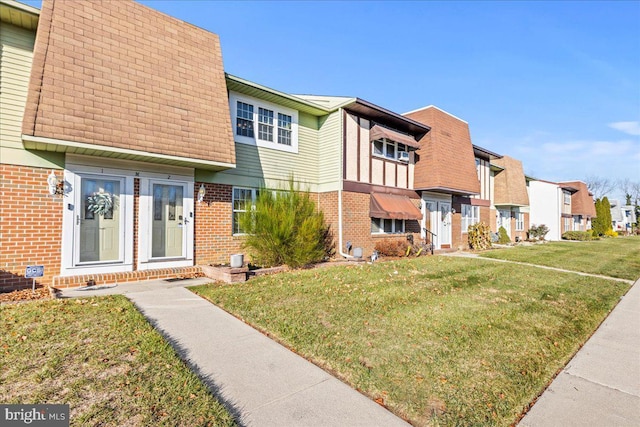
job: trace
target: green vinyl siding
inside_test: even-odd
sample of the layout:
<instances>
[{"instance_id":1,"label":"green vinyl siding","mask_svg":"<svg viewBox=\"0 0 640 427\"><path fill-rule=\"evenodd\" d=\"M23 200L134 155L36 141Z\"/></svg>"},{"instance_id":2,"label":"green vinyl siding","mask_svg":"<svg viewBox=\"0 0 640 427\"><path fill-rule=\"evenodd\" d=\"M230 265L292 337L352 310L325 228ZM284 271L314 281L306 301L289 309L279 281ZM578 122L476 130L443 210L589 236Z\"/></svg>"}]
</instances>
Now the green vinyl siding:
<instances>
[{"instance_id":1,"label":"green vinyl siding","mask_svg":"<svg viewBox=\"0 0 640 427\"><path fill-rule=\"evenodd\" d=\"M32 62L35 37L35 32L3 22L0 26L0 112L0 158L2 163L38 167L53 168L64 167L64 154L48 152L32 152L24 149L21 138L22 130L22 124Z\"/></svg>"},{"instance_id":2,"label":"green vinyl siding","mask_svg":"<svg viewBox=\"0 0 640 427\"><path fill-rule=\"evenodd\" d=\"M261 147L240 143L235 143L236 153L236 168L222 172L215 173L202 170L196 170L196 180L240 186L255 187L265 186L271 188L283 188L287 186L289 177L293 175L296 181L300 182L303 189L317 192L318 172L318 117L299 111L298 122L298 153L292 153L270 148Z\"/></svg>"},{"instance_id":3,"label":"green vinyl siding","mask_svg":"<svg viewBox=\"0 0 640 427\"><path fill-rule=\"evenodd\" d=\"M318 171L319 184L318 191L323 192L341 190L342 172L341 164L342 152L342 108L326 116L320 118L319 142L318 149L319 150L318 163L319 173Z\"/></svg>"}]
</instances>

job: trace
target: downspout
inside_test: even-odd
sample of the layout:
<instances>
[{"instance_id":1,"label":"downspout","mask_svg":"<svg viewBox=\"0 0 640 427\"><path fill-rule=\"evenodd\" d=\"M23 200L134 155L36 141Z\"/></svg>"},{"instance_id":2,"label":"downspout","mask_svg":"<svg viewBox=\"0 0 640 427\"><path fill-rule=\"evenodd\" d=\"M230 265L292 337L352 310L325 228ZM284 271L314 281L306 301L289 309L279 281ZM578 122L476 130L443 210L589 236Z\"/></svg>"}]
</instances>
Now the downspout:
<instances>
[{"instance_id":1,"label":"downspout","mask_svg":"<svg viewBox=\"0 0 640 427\"><path fill-rule=\"evenodd\" d=\"M342 190L344 178L344 165L345 159L343 155L346 145L346 111L341 108L342 114L341 126L342 130L342 137L341 152L340 156L341 160L340 165L340 179L338 193L338 246L338 254L348 259L355 257L343 252L343 222L342 215L343 211L342 204Z\"/></svg>"}]
</instances>

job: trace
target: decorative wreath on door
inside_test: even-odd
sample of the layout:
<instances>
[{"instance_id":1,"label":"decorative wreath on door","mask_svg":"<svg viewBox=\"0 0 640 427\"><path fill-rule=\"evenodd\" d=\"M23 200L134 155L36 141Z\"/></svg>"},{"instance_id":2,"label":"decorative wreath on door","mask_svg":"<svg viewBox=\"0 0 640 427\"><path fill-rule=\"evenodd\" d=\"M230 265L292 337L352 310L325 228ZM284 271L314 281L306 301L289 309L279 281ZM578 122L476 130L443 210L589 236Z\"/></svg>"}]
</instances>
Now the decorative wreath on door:
<instances>
[{"instance_id":1,"label":"decorative wreath on door","mask_svg":"<svg viewBox=\"0 0 640 427\"><path fill-rule=\"evenodd\" d=\"M91 212L100 215L104 216L105 214L113 209L113 196L109 193L96 193L87 197L87 209Z\"/></svg>"}]
</instances>

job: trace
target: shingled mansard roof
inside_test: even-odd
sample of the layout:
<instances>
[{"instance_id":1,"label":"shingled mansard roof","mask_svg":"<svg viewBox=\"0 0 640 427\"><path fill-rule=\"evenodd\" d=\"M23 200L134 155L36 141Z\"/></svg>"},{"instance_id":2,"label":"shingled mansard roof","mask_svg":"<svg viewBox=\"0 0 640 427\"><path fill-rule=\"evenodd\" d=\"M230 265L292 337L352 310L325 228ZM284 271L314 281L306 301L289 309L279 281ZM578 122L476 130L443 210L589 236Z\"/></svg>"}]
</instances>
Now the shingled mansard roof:
<instances>
[{"instance_id":1,"label":"shingled mansard roof","mask_svg":"<svg viewBox=\"0 0 640 427\"><path fill-rule=\"evenodd\" d=\"M23 139L27 148L51 149L126 158L127 153L134 159L136 153L150 154L149 161L167 162L171 159L192 159L199 167L226 168L235 166L235 154L220 43L217 35L161 13L131 0L105 1L88 0L78 1L44 0L34 50L34 57L23 124Z\"/></svg>"}]
</instances>

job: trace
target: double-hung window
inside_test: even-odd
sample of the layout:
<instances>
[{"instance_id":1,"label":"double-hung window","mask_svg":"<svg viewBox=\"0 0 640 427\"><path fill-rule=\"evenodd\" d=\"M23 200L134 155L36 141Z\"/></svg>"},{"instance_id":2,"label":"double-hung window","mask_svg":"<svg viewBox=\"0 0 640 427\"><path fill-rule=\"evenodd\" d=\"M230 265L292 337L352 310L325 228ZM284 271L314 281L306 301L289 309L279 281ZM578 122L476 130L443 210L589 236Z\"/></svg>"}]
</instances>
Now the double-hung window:
<instances>
[{"instance_id":1,"label":"double-hung window","mask_svg":"<svg viewBox=\"0 0 640 427\"><path fill-rule=\"evenodd\" d=\"M278 113L278 143L284 145L291 146L292 140L292 116L280 113Z\"/></svg>"},{"instance_id":2,"label":"double-hung window","mask_svg":"<svg viewBox=\"0 0 640 427\"><path fill-rule=\"evenodd\" d=\"M566 205L570 205L571 203L571 194L568 192L563 192L564 198L564 204Z\"/></svg>"},{"instance_id":3,"label":"double-hung window","mask_svg":"<svg viewBox=\"0 0 640 427\"><path fill-rule=\"evenodd\" d=\"M265 108L259 107L258 112L258 139L266 141L273 142L273 128L274 114L273 110L270 110Z\"/></svg>"},{"instance_id":4,"label":"double-hung window","mask_svg":"<svg viewBox=\"0 0 640 427\"><path fill-rule=\"evenodd\" d=\"M233 192L233 216L232 220L233 234L244 234L244 230L241 228L239 219L241 215L250 210L254 209L255 203L258 193L258 189L248 188L234 187Z\"/></svg>"},{"instance_id":5,"label":"double-hung window","mask_svg":"<svg viewBox=\"0 0 640 427\"><path fill-rule=\"evenodd\" d=\"M466 204L461 204L461 228L463 233L469 232L468 231L469 226L473 225L479 222L479 208L480 207Z\"/></svg>"},{"instance_id":6,"label":"double-hung window","mask_svg":"<svg viewBox=\"0 0 640 427\"><path fill-rule=\"evenodd\" d=\"M293 153L298 153L298 111L240 94L230 92L229 96L232 121L235 125L235 133L234 137L236 142L270 148Z\"/></svg>"},{"instance_id":7,"label":"double-hung window","mask_svg":"<svg viewBox=\"0 0 640 427\"><path fill-rule=\"evenodd\" d=\"M520 212L519 211L516 215L516 231L524 231L524 213Z\"/></svg>"},{"instance_id":8,"label":"double-hung window","mask_svg":"<svg viewBox=\"0 0 640 427\"><path fill-rule=\"evenodd\" d=\"M397 219L371 218L371 234L382 234L403 233L405 229L405 221Z\"/></svg>"},{"instance_id":9,"label":"double-hung window","mask_svg":"<svg viewBox=\"0 0 640 427\"><path fill-rule=\"evenodd\" d=\"M239 101L238 100L236 106L237 110L236 125L236 133L239 135L248 137L253 138L254 136L253 108L253 105L249 104Z\"/></svg>"}]
</instances>

